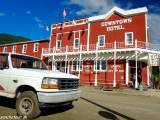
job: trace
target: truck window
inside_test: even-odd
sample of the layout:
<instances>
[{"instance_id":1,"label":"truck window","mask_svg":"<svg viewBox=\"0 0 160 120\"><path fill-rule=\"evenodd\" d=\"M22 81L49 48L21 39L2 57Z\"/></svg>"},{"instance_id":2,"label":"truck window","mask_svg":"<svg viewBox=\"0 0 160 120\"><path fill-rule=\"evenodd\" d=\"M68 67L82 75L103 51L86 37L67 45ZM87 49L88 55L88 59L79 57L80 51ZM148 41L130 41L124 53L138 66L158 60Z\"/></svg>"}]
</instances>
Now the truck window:
<instances>
[{"instance_id":1,"label":"truck window","mask_svg":"<svg viewBox=\"0 0 160 120\"><path fill-rule=\"evenodd\" d=\"M0 69L3 69L1 68L5 69L9 68L8 59L8 54L0 54Z\"/></svg>"},{"instance_id":2,"label":"truck window","mask_svg":"<svg viewBox=\"0 0 160 120\"><path fill-rule=\"evenodd\" d=\"M11 54L11 60L13 68L23 68L38 69L42 69L47 70L47 68L44 62L40 59L28 56L18 55L13 54L12 56Z\"/></svg>"}]
</instances>

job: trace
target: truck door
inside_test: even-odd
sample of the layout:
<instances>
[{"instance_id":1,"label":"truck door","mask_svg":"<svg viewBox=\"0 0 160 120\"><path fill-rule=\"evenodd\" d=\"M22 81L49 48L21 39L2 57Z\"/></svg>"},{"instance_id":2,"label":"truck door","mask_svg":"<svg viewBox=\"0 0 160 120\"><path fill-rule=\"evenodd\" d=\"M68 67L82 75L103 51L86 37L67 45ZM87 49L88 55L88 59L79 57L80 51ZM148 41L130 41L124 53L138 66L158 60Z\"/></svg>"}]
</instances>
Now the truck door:
<instances>
[{"instance_id":1,"label":"truck door","mask_svg":"<svg viewBox=\"0 0 160 120\"><path fill-rule=\"evenodd\" d=\"M8 85L9 75L10 71L8 61L8 54L6 53L0 53L0 95L5 96L7 95L7 91Z\"/></svg>"}]
</instances>

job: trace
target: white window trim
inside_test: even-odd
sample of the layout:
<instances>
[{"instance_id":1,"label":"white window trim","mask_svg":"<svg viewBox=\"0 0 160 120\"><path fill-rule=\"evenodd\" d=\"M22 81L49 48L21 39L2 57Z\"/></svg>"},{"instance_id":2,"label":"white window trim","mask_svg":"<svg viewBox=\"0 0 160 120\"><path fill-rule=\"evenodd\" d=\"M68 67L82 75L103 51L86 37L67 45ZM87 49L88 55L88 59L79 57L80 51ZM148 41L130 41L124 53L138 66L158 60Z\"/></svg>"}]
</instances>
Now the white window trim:
<instances>
[{"instance_id":1,"label":"white window trim","mask_svg":"<svg viewBox=\"0 0 160 120\"><path fill-rule=\"evenodd\" d=\"M17 47L15 44L12 48L12 53L16 53L16 49Z\"/></svg>"},{"instance_id":2,"label":"white window trim","mask_svg":"<svg viewBox=\"0 0 160 120\"><path fill-rule=\"evenodd\" d=\"M126 32L125 35L125 45L133 45L133 32ZM128 43L126 39L127 39L127 34L132 34L132 43L130 44Z\"/></svg>"},{"instance_id":3,"label":"white window trim","mask_svg":"<svg viewBox=\"0 0 160 120\"><path fill-rule=\"evenodd\" d=\"M7 47L4 47L3 50L3 52L7 52Z\"/></svg>"},{"instance_id":4,"label":"white window trim","mask_svg":"<svg viewBox=\"0 0 160 120\"><path fill-rule=\"evenodd\" d=\"M61 48L61 40L56 40L56 50L60 50ZM58 42L60 42L60 48L58 48Z\"/></svg>"},{"instance_id":5,"label":"white window trim","mask_svg":"<svg viewBox=\"0 0 160 120\"><path fill-rule=\"evenodd\" d=\"M74 49L78 49L79 47L80 39L78 38L74 38ZM75 40L78 39L78 47L75 47Z\"/></svg>"},{"instance_id":6,"label":"white window trim","mask_svg":"<svg viewBox=\"0 0 160 120\"><path fill-rule=\"evenodd\" d=\"M97 60L98 61L100 61L100 66L100 70L97 70L95 69L96 65L96 61L95 59L94 64L94 71L103 71L103 72L107 70L107 60L105 60L106 62L106 69L104 70L102 70L102 65L101 61L104 61L102 60Z\"/></svg>"},{"instance_id":7,"label":"white window trim","mask_svg":"<svg viewBox=\"0 0 160 120\"><path fill-rule=\"evenodd\" d=\"M23 44L23 46L22 53L26 53L27 49L27 44ZM24 50L24 46L26 46L25 52Z\"/></svg>"},{"instance_id":8,"label":"white window trim","mask_svg":"<svg viewBox=\"0 0 160 120\"><path fill-rule=\"evenodd\" d=\"M98 47L104 47L105 45L105 35L99 35L98 38ZM99 42L100 44L100 37L104 37L104 39L103 46L100 46Z\"/></svg>"},{"instance_id":9,"label":"white window trim","mask_svg":"<svg viewBox=\"0 0 160 120\"><path fill-rule=\"evenodd\" d=\"M79 71L79 66L78 68L79 64L77 63L80 61L76 61L76 70L73 69L73 62L75 61L72 61L72 70L70 71ZM80 71L83 71L83 61L81 61L82 70L81 68Z\"/></svg>"},{"instance_id":10,"label":"white window trim","mask_svg":"<svg viewBox=\"0 0 160 120\"><path fill-rule=\"evenodd\" d=\"M38 52L39 43L38 43L34 43L34 52ZM36 44L37 44L37 51L35 50L36 48Z\"/></svg>"}]
</instances>

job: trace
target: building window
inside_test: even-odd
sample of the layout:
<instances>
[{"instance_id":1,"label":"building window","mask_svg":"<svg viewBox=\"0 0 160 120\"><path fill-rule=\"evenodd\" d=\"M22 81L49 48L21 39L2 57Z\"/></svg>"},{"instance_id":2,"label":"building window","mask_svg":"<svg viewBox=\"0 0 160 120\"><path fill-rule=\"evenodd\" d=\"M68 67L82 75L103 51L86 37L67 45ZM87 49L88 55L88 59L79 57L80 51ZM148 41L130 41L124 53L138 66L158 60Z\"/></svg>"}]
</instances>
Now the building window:
<instances>
[{"instance_id":1,"label":"building window","mask_svg":"<svg viewBox=\"0 0 160 120\"><path fill-rule=\"evenodd\" d=\"M79 71L79 68L81 72L82 70L82 63L83 65L82 61L72 61L72 71Z\"/></svg>"},{"instance_id":2,"label":"building window","mask_svg":"<svg viewBox=\"0 0 160 120\"><path fill-rule=\"evenodd\" d=\"M34 43L34 52L38 52L38 43Z\"/></svg>"},{"instance_id":3,"label":"building window","mask_svg":"<svg viewBox=\"0 0 160 120\"><path fill-rule=\"evenodd\" d=\"M96 62L95 60L95 65L94 70L102 71L106 70L106 60L97 60L97 65L96 67Z\"/></svg>"},{"instance_id":4,"label":"building window","mask_svg":"<svg viewBox=\"0 0 160 120\"><path fill-rule=\"evenodd\" d=\"M3 52L7 52L7 47L4 47Z\"/></svg>"},{"instance_id":5,"label":"building window","mask_svg":"<svg viewBox=\"0 0 160 120\"><path fill-rule=\"evenodd\" d=\"M60 50L61 48L61 40L57 40L56 46L56 50Z\"/></svg>"},{"instance_id":6,"label":"building window","mask_svg":"<svg viewBox=\"0 0 160 120\"><path fill-rule=\"evenodd\" d=\"M16 53L16 47L18 46L14 45L12 49L12 52L15 53Z\"/></svg>"},{"instance_id":7,"label":"building window","mask_svg":"<svg viewBox=\"0 0 160 120\"><path fill-rule=\"evenodd\" d=\"M27 48L27 44L23 44L23 46L22 53L26 53Z\"/></svg>"},{"instance_id":8,"label":"building window","mask_svg":"<svg viewBox=\"0 0 160 120\"><path fill-rule=\"evenodd\" d=\"M75 38L74 41L74 48L78 48L79 46L79 38Z\"/></svg>"},{"instance_id":9,"label":"building window","mask_svg":"<svg viewBox=\"0 0 160 120\"><path fill-rule=\"evenodd\" d=\"M102 36L98 36L98 46L100 47L105 46L105 35L100 35Z\"/></svg>"},{"instance_id":10,"label":"building window","mask_svg":"<svg viewBox=\"0 0 160 120\"><path fill-rule=\"evenodd\" d=\"M133 43L133 32L128 32L126 33L125 34L125 44L128 45L132 45Z\"/></svg>"}]
</instances>

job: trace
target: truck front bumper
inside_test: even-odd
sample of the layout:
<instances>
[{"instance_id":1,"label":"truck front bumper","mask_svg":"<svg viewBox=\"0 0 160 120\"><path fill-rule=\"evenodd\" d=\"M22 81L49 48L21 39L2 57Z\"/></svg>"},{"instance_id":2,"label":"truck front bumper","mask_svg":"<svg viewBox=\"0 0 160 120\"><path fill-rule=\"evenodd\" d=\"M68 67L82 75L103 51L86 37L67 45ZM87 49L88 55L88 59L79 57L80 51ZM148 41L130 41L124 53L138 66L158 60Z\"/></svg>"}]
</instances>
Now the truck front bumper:
<instances>
[{"instance_id":1,"label":"truck front bumper","mask_svg":"<svg viewBox=\"0 0 160 120\"><path fill-rule=\"evenodd\" d=\"M37 92L39 102L44 103L61 103L71 101L78 100L76 99L80 98L81 94L81 90L77 90L73 91L61 92L50 93L42 92Z\"/></svg>"}]
</instances>

